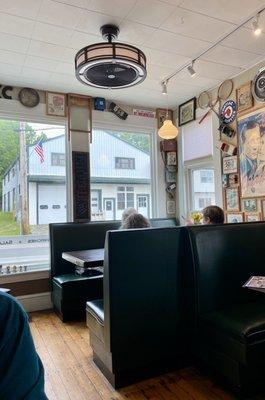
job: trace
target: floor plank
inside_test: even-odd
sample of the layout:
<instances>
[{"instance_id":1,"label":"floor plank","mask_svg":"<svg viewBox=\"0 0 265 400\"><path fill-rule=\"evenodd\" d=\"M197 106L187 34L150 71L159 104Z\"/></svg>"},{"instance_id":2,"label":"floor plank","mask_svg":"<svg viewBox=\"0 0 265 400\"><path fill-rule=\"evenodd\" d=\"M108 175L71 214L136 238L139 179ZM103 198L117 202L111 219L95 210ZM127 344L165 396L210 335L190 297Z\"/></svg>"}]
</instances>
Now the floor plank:
<instances>
[{"instance_id":1,"label":"floor plank","mask_svg":"<svg viewBox=\"0 0 265 400\"><path fill-rule=\"evenodd\" d=\"M218 386L194 368L188 368L138 383L116 391L112 387L92 361L92 350L89 344L89 331L85 324L80 322L70 323L62 323L52 311L41 312L31 313L30 324L36 348L44 364L46 392L49 400L237 400L234 396Z\"/></svg>"}]
</instances>

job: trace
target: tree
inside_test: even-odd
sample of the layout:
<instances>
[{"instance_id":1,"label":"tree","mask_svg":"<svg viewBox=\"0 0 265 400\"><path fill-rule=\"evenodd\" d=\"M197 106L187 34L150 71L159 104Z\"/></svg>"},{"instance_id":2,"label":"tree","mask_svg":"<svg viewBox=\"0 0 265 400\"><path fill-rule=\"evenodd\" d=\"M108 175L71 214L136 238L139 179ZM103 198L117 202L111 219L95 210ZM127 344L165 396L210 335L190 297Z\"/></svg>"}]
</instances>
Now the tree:
<instances>
[{"instance_id":1,"label":"tree","mask_svg":"<svg viewBox=\"0 0 265 400\"><path fill-rule=\"evenodd\" d=\"M133 145L139 149L149 154L150 152L150 142L149 135L144 134L126 133L117 133L116 136L120 138Z\"/></svg>"},{"instance_id":2,"label":"tree","mask_svg":"<svg viewBox=\"0 0 265 400\"><path fill-rule=\"evenodd\" d=\"M19 121L0 120L0 208L2 208L2 182L4 175L7 170L16 159L19 154ZM32 127L27 124L26 123L26 141L27 145L31 145L36 143L42 138L47 140L47 136L42 132L37 134L32 128Z\"/></svg>"}]
</instances>

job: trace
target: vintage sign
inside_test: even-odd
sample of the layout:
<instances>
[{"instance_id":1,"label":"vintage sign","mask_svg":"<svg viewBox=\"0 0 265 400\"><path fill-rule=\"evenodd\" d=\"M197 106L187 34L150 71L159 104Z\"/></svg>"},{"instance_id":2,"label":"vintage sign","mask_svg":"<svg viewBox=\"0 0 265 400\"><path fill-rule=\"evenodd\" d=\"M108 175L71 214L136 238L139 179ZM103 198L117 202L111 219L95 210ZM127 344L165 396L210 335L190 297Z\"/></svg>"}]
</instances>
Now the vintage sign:
<instances>
[{"instance_id":1,"label":"vintage sign","mask_svg":"<svg viewBox=\"0 0 265 400\"><path fill-rule=\"evenodd\" d=\"M233 122L234 121L236 117L237 109L236 103L232 100L227 100L223 105L221 109L221 116L222 120L225 124L229 124Z\"/></svg>"},{"instance_id":2,"label":"vintage sign","mask_svg":"<svg viewBox=\"0 0 265 400\"><path fill-rule=\"evenodd\" d=\"M0 85L0 98L2 98L10 100L12 99L12 94L11 92L13 91L13 87L11 86L6 86Z\"/></svg>"}]
</instances>

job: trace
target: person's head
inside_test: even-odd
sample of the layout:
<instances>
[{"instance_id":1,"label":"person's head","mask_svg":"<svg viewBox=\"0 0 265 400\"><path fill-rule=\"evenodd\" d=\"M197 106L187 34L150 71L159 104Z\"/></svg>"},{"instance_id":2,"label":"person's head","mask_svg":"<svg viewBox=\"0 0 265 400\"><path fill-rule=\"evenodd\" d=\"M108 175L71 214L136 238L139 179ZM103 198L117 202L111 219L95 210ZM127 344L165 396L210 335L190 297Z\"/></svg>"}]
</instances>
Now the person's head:
<instances>
[{"instance_id":1,"label":"person's head","mask_svg":"<svg viewBox=\"0 0 265 400\"><path fill-rule=\"evenodd\" d=\"M203 224L209 225L210 224L223 224L224 222L224 214L223 210L220 207L212 205L207 207L206 207L202 210L203 220Z\"/></svg>"},{"instance_id":2,"label":"person's head","mask_svg":"<svg viewBox=\"0 0 265 400\"><path fill-rule=\"evenodd\" d=\"M122 223L132 214L137 213L137 210L132 207L131 207L129 208L128 208L123 211L121 219Z\"/></svg>"},{"instance_id":3,"label":"person's head","mask_svg":"<svg viewBox=\"0 0 265 400\"><path fill-rule=\"evenodd\" d=\"M147 218L145 218L142 214L136 213L131 213L133 214L129 215L123 223L122 225L122 229L129 229L146 228L150 227L150 223Z\"/></svg>"},{"instance_id":4,"label":"person's head","mask_svg":"<svg viewBox=\"0 0 265 400\"><path fill-rule=\"evenodd\" d=\"M254 122L249 122L246 126L246 127L242 134L243 148L244 153L249 159L253 160L257 159L258 154L260 145L260 128L258 124Z\"/></svg>"}]
</instances>

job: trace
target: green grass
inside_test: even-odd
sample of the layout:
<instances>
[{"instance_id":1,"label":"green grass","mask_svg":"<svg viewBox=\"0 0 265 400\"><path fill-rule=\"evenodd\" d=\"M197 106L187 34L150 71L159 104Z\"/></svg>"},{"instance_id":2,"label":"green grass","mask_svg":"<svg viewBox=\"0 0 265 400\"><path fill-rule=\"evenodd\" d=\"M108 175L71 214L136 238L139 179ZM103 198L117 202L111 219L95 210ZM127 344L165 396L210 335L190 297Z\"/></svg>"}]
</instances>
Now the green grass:
<instances>
[{"instance_id":1,"label":"green grass","mask_svg":"<svg viewBox=\"0 0 265 400\"><path fill-rule=\"evenodd\" d=\"M12 212L0 212L0 236L11 236L20 235L20 226L15 220L13 216Z\"/></svg>"}]
</instances>

